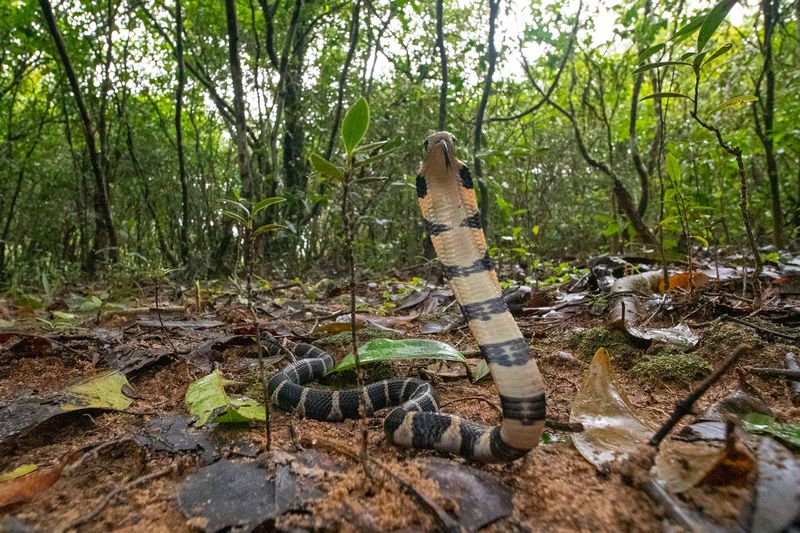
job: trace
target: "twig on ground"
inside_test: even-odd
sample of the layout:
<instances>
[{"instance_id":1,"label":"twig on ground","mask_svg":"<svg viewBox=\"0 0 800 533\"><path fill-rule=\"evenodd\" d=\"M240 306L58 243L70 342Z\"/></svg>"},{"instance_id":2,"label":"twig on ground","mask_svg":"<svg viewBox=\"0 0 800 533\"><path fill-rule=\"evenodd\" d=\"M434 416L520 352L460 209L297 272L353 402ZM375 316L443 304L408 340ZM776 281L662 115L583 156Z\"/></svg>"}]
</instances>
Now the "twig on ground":
<instances>
[{"instance_id":1,"label":"twig on ground","mask_svg":"<svg viewBox=\"0 0 800 533\"><path fill-rule=\"evenodd\" d=\"M800 371L800 366L797 361L794 353L788 352L785 357L785 362L787 369L795 371ZM800 382L790 382L791 390L792 401L795 405L800 404Z\"/></svg>"},{"instance_id":2,"label":"twig on ground","mask_svg":"<svg viewBox=\"0 0 800 533\"><path fill-rule=\"evenodd\" d=\"M800 370L783 369L760 367L748 367L747 370L754 375L764 378L782 378L788 381L796 382L800 382Z\"/></svg>"},{"instance_id":3,"label":"twig on ground","mask_svg":"<svg viewBox=\"0 0 800 533\"><path fill-rule=\"evenodd\" d=\"M776 337L782 338L796 342L800 341L800 337L772 330L763 326L732 316L726 315L723 319L747 326L762 333L772 335Z\"/></svg>"},{"instance_id":4,"label":"twig on ground","mask_svg":"<svg viewBox=\"0 0 800 533\"><path fill-rule=\"evenodd\" d=\"M140 307L124 309L111 309L103 312L101 317L105 319L114 316L125 316L152 313L156 312L157 310L162 313L182 313L186 311L186 307L182 305L171 305L157 308L153 307Z\"/></svg>"},{"instance_id":5,"label":"twig on ground","mask_svg":"<svg viewBox=\"0 0 800 533\"><path fill-rule=\"evenodd\" d=\"M99 515L108 505L111 501L121 493L141 484L148 482L171 473L175 470L175 465L163 469L140 477L126 483L107 494L94 509L85 515L80 517L63 527L60 531L66 531L77 528L91 521Z\"/></svg>"},{"instance_id":6,"label":"twig on ground","mask_svg":"<svg viewBox=\"0 0 800 533\"><path fill-rule=\"evenodd\" d=\"M437 504L418 491L410 484L394 473L385 465L372 457L369 458L370 463L378 467L400 486L401 490L414 499L427 511L435 518L443 530L449 532L458 532L462 531L461 526ZM362 456L332 441L317 438L312 442L306 442L305 445L310 446L320 446L325 447L350 458L357 462L362 462Z\"/></svg>"},{"instance_id":7,"label":"twig on ground","mask_svg":"<svg viewBox=\"0 0 800 533\"><path fill-rule=\"evenodd\" d=\"M711 386L719 380L721 376L733 366L739 359L743 355L753 348L749 345L743 344L736 347L733 353L710 375L696 388L689 393L686 397L678 401L670 418L666 421L655 435L649 441L650 445L657 448L670 431L679 423L682 418L691 413L694 403L700 399Z\"/></svg>"},{"instance_id":8,"label":"twig on ground","mask_svg":"<svg viewBox=\"0 0 800 533\"><path fill-rule=\"evenodd\" d=\"M68 473L74 471L83 465L87 460L96 458L102 450L128 442L131 442L141 449L137 441L132 436L127 435L128 436L118 437L89 446L82 449L86 450L81 456L67 466L63 472Z\"/></svg>"},{"instance_id":9,"label":"twig on ground","mask_svg":"<svg viewBox=\"0 0 800 533\"><path fill-rule=\"evenodd\" d=\"M574 423L570 422L566 422L555 420L545 419L545 427L556 431L571 432L575 432L575 433L584 431L584 427L581 422Z\"/></svg>"},{"instance_id":10,"label":"twig on ground","mask_svg":"<svg viewBox=\"0 0 800 533\"><path fill-rule=\"evenodd\" d=\"M171 338L163 322L160 308L159 307L159 298L160 282L159 277L155 276L155 308L158 319L161 329L173 351L173 355L176 360L180 359L180 355Z\"/></svg>"},{"instance_id":11,"label":"twig on ground","mask_svg":"<svg viewBox=\"0 0 800 533\"><path fill-rule=\"evenodd\" d=\"M450 405L467 401L481 401L485 403L491 407L496 413L501 414L501 409L490 400L481 396L470 396L458 398L441 404L439 408L444 408Z\"/></svg>"}]
</instances>

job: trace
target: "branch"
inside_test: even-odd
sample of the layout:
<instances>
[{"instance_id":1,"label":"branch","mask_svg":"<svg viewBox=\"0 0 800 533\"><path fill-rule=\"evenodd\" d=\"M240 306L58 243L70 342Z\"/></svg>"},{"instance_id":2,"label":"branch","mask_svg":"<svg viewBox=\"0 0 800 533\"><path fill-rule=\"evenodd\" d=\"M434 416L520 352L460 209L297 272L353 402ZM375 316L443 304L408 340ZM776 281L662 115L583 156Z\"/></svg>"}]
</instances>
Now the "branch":
<instances>
[{"instance_id":1,"label":"branch","mask_svg":"<svg viewBox=\"0 0 800 533\"><path fill-rule=\"evenodd\" d=\"M516 120L533 113L544 105L557 87L558 83L569 58L573 50L579 24L582 7L582 2L581 0L569 40L567 49L562 58L555 76L551 84L546 92L546 96L538 102L523 112L514 115L503 117L494 117L487 119L487 123L496 122L503 122ZM526 74L530 81L534 79L530 67L523 56L523 63ZM522 52L520 46L520 53Z\"/></svg>"},{"instance_id":2,"label":"branch","mask_svg":"<svg viewBox=\"0 0 800 533\"><path fill-rule=\"evenodd\" d=\"M733 353L710 375L696 388L689 393L685 398L677 402L673 413L656 434L650 440L650 445L657 448L670 431L678 424L682 418L691 413L694 405L707 391L710 387L718 381L724 373L728 370L738 361L740 357L752 350L751 346L743 344L736 347Z\"/></svg>"}]
</instances>

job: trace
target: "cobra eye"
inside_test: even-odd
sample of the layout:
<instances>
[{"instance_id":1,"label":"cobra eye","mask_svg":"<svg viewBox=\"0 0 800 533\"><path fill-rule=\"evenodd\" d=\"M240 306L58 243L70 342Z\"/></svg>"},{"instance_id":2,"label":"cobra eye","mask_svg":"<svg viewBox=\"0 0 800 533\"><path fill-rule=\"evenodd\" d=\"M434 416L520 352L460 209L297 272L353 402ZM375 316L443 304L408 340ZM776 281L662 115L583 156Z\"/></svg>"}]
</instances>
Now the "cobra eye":
<instances>
[{"instance_id":1,"label":"cobra eye","mask_svg":"<svg viewBox=\"0 0 800 533\"><path fill-rule=\"evenodd\" d=\"M427 151L429 143L430 142L426 139L423 144L423 148L426 152Z\"/></svg>"},{"instance_id":2,"label":"cobra eye","mask_svg":"<svg viewBox=\"0 0 800 533\"><path fill-rule=\"evenodd\" d=\"M454 145L457 141L457 138L453 135L451 135L451 141Z\"/></svg>"}]
</instances>

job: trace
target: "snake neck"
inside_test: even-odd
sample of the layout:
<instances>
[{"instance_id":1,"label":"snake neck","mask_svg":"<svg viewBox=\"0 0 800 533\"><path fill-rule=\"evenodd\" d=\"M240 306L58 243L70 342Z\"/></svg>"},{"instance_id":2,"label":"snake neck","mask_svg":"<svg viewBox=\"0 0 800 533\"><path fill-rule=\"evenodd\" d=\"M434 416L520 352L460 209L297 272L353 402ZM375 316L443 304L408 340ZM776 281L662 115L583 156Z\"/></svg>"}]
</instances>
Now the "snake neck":
<instances>
[{"instance_id":1,"label":"snake neck","mask_svg":"<svg viewBox=\"0 0 800 533\"><path fill-rule=\"evenodd\" d=\"M486 240L479 221L480 217L474 190L465 178L466 168L456 160L456 164L434 170L423 168L425 195L418 198L429 235L456 297L468 321L470 329L487 361L501 400L503 419L500 429L502 441L516 449L530 449L538 443L543 426L544 416L544 384L536 363L532 358L528 346L502 297L497 277L487 253Z\"/></svg>"}]
</instances>

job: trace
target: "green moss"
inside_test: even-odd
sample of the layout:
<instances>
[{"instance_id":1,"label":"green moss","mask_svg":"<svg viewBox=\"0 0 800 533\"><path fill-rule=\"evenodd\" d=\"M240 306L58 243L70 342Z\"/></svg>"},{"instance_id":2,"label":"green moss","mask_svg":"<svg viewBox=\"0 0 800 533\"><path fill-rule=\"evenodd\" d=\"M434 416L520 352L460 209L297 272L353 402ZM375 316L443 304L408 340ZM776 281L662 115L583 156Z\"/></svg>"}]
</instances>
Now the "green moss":
<instances>
[{"instance_id":1,"label":"green moss","mask_svg":"<svg viewBox=\"0 0 800 533\"><path fill-rule=\"evenodd\" d=\"M711 365L706 359L694 354L666 351L662 351L655 355L647 357L634 365L630 372L631 376L643 379L661 380L679 384L687 384L695 380L705 377L711 370Z\"/></svg>"},{"instance_id":2,"label":"green moss","mask_svg":"<svg viewBox=\"0 0 800 533\"><path fill-rule=\"evenodd\" d=\"M617 362L621 362L625 366L629 366L638 355L639 351L627 342L624 333L620 331L611 330L601 327L595 327L581 331L574 335L570 341L570 345L576 348L582 359L589 362L599 348L605 348L609 353L611 359Z\"/></svg>"},{"instance_id":3,"label":"green moss","mask_svg":"<svg viewBox=\"0 0 800 533\"><path fill-rule=\"evenodd\" d=\"M740 344L748 344L754 347L762 346L763 344L757 333L752 329L746 326L729 322L721 321L721 322L703 331L702 346L709 351L709 356L722 353L726 356L734 348Z\"/></svg>"}]
</instances>

